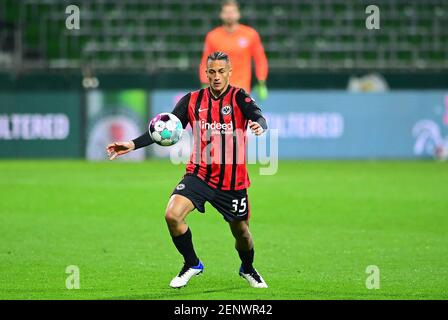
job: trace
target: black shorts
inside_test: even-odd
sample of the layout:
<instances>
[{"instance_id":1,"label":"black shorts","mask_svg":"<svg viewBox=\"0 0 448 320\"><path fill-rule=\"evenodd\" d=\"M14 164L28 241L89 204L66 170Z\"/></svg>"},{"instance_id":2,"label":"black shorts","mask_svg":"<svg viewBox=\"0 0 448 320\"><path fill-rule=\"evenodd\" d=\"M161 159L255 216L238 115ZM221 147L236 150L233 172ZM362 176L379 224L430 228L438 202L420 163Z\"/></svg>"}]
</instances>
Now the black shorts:
<instances>
[{"instance_id":1,"label":"black shorts","mask_svg":"<svg viewBox=\"0 0 448 320\"><path fill-rule=\"evenodd\" d=\"M181 195L191 200L197 210L203 214L205 211L205 202L207 201L222 214L224 218L227 222L236 221L248 220L250 214L247 189L239 190L225 190L215 189L199 178L188 173L178 184L172 193Z\"/></svg>"}]
</instances>

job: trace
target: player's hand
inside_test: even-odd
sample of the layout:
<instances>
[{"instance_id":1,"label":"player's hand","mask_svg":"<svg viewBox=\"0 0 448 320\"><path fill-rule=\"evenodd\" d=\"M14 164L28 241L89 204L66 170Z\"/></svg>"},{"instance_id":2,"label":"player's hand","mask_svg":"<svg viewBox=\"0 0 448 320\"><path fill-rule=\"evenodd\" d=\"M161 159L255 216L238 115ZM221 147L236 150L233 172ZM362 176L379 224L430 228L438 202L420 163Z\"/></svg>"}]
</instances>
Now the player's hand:
<instances>
[{"instance_id":1,"label":"player's hand","mask_svg":"<svg viewBox=\"0 0 448 320\"><path fill-rule=\"evenodd\" d=\"M253 133L258 136L259 135L261 135L264 131L264 130L259 123L249 120L249 126L252 132Z\"/></svg>"},{"instance_id":2,"label":"player's hand","mask_svg":"<svg viewBox=\"0 0 448 320\"><path fill-rule=\"evenodd\" d=\"M129 142L116 142L112 143L107 146L107 151L109 158L109 160L112 160L119 156L126 154L135 149L135 144L131 141L127 141Z\"/></svg>"},{"instance_id":3,"label":"player's hand","mask_svg":"<svg viewBox=\"0 0 448 320\"><path fill-rule=\"evenodd\" d=\"M262 101L266 100L268 96L268 91L265 81L259 81L257 85L254 88L254 90L257 94L259 100Z\"/></svg>"}]
</instances>

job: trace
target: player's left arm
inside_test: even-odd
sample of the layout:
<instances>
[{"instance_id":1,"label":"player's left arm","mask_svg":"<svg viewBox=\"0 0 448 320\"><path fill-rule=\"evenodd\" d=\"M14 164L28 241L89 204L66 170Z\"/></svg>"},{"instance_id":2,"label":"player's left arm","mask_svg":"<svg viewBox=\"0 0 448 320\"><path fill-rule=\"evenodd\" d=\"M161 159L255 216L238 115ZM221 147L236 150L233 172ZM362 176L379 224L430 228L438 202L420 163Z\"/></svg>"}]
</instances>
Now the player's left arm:
<instances>
[{"instance_id":1,"label":"player's left arm","mask_svg":"<svg viewBox=\"0 0 448 320\"><path fill-rule=\"evenodd\" d=\"M257 135L261 135L268 128L266 120L263 116L260 108L250 96L246 93L244 89L240 89L236 94L236 100L237 104L245 117L245 118L249 120L249 126L252 132Z\"/></svg>"}]
</instances>

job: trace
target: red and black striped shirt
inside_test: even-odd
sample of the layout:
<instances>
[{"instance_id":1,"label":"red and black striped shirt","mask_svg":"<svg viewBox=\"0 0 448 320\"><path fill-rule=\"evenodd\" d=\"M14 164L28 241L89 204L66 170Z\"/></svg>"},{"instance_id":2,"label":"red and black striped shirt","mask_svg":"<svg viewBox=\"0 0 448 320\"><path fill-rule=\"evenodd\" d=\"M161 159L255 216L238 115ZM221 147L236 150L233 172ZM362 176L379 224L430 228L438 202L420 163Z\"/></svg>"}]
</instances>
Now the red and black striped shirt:
<instances>
[{"instance_id":1,"label":"red and black striped shirt","mask_svg":"<svg viewBox=\"0 0 448 320\"><path fill-rule=\"evenodd\" d=\"M184 129L189 123L192 127L194 143L191 155L186 167L187 174L195 175L214 188L225 190L241 190L249 187L250 183L246 165L247 136L246 131L248 124L248 120L256 121L265 129L267 129L266 121L263 117L260 109L255 102L243 89L235 87L229 85L225 92L216 98L212 95L209 88L201 89L189 93L180 99L172 112L181 120ZM134 142L137 148L148 144L142 144L138 137Z\"/></svg>"}]
</instances>

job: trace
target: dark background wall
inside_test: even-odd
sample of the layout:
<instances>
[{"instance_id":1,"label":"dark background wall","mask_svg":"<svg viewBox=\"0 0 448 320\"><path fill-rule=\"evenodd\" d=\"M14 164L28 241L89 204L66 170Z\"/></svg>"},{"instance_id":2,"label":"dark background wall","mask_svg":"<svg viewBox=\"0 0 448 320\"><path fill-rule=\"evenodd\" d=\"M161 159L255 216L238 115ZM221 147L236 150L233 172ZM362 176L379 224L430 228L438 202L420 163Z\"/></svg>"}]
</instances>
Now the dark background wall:
<instances>
[{"instance_id":1,"label":"dark background wall","mask_svg":"<svg viewBox=\"0 0 448 320\"><path fill-rule=\"evenodd\" d=\"M188 72L173 72L166 71L161 73L112 72L96 74L99 81L99 88L106 89L138 88L157 89L163 89L199 87L197 73L193 71ZM341 72L321 71L298 71L294 72L276 71L270 72L268 83L269 88L300 89L346 89L350 77L363 75L373 71L363 70ZM0 90L19 90L23 89L30 90L48 89L55 90L82 89L82 75L74 72L34 72L23 74L0 73ZM388 83L391 89L443 89L448 88L448 72L431 72L427 71L417 72L396 72L390 71L381 73Z\"/></svg>"}]
</instances>

